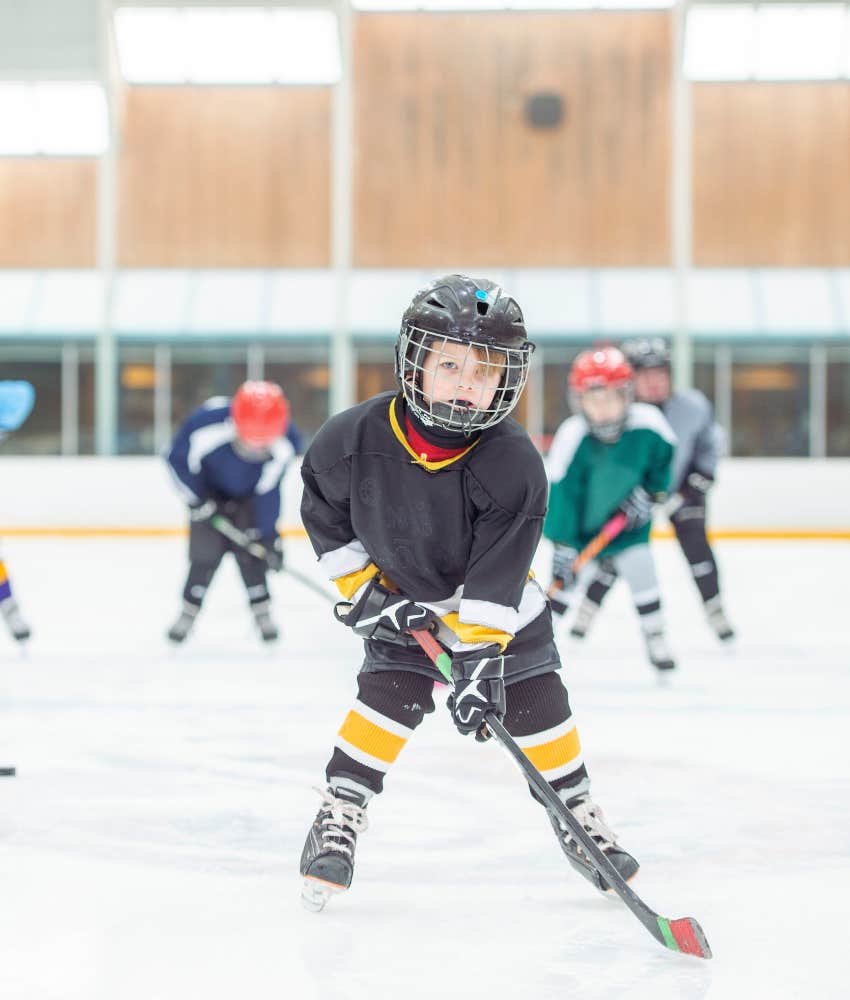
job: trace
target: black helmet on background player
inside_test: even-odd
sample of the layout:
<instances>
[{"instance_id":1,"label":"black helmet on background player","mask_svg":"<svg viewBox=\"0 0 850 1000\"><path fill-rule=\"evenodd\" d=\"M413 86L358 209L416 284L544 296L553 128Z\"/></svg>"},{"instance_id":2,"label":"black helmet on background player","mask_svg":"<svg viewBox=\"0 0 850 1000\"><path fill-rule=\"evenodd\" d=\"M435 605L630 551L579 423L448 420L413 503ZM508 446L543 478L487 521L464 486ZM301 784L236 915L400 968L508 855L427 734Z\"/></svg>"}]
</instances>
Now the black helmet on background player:
<instances>
[{"instance_id":1,"label":"black helmet on background player","mask_svg":"<svg viewBox=\"0 0 850 1000\"><path fill-rule=\"evenodd\" d=\"M448 275L432 282L416 294L403 315L396 347L396 374L408 406L425 425L468 434L494 425L506 417L516 405L527 380L531 355L535 346L527 338L523 314L518 304L498 285L486 279L473 279L463 275ZM470 405L462 400L443 402L426 398L422 391L422 375L427 363L437 364L446 344L456 344L475 354L477 363L501 373L491 404L485 407Z\"/></svg>"},{"instance_id":2,"label":"black helmet on background player","mask_svg":"<svg viewBox=\"0 0 850 1000\"><path fill-rule=\"evenodd\" d=\"M636 371L648 368L670 368L671 364L670 352L667 343L660 337L649 338L645 337L622 342L621 349L632 368Z\"/></svg>"}]
</instances>

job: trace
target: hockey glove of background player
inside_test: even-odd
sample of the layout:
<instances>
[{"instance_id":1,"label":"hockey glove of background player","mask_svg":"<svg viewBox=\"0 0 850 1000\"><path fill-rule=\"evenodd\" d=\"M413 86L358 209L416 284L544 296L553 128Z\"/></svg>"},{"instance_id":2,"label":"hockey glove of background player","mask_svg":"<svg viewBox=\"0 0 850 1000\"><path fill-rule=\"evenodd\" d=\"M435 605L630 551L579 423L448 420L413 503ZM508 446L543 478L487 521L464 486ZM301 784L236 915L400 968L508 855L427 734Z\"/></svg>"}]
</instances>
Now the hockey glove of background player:
<instances>
[{"instance_id":1,"label":"hockey glove of background player","mask_svg":"<svg viewBox=\"0 0 850 1000\"><path fill-rule=\"evenodd\" d=\"M484 725L485 713L494 712L500 720L504 717L506 707L503 675L505 659L497 645L490 645L483 648L462 653L455 653L452 658L452 670L453 690L447 701L455 726L463 734L475 733L477 741L482 742L490 738L490 733Z\"/></svg>"},{"instance_id":2,"label":"hockey glove of background player","mask_svg":"<svg viewBox=\"0 0 850 1000\"><path fill-rule=\"evenodd\" d=\"M625 514L627 519L624 527L624 531L631 531L646 525L651 519L654 500L644 487L636 486L631 492L620 504L618 510Z\"/></svg>"},{"instance_id":3,"label":"hockey glove of background player","mask_svg":"<svg viewBox=\"0 0 850 1000\"><path fill-rule=\"evenodd\" d=\"M262 544L266 550L265 560L270 570L274 572L281 572L284 566L284 559L283 542L280 536L273 536L262 540Z\"/></svg>"},{"instance_id":4,"label":"hockey glove of background player","mask_svg":"<svg viewBox=\"0 0 850 1000\"><path fill-rule=\"evenodd\" d=\"M190 522L195 523L199 523L206 522L212 519L218 511L218 505L214 500L208 499L197 504L190 505L189 512Z\"/></svg>"},{"instance_id":5,"label":"hockey glove of background player","mask_svg":"<svg viewBox=\"0 0 850 1000\"><path fill-rule=\"evenodd\" d=\"M361 637L407 645L409 641L403 637L412 630L433 630L439 620L435 613L389 590L379 583L377 577L368 583L356 603L352 605L342 602L335 607L335 616Z\"/></svg>"},{"instance_id":6,"label":"hockey glove of background player","mask_svg":"<svg viewBox=\"0 0 850 1000\"><path fill-rule=\"evenodd\" d=\"M694 470L686 478L679 491L682 498L682 506L702 505L705 501L706 495L713 484L713 477L705 475Z\"/></svg>"},{"instance_id":7,"label":"hockey glove of background player","mask_svg":"<svg viewBox=\"0 0 850 1000\"><path fill-rule=\"evenodd\" d=\"M553 586L550 590L549 595L552 611L557 614L562 615L568 610L569 604L568 593L575 583L576 578L572 568L578 554L577 550L571 547L556 543L554 546L552 568Z\"/></svg>"}]
</instances>

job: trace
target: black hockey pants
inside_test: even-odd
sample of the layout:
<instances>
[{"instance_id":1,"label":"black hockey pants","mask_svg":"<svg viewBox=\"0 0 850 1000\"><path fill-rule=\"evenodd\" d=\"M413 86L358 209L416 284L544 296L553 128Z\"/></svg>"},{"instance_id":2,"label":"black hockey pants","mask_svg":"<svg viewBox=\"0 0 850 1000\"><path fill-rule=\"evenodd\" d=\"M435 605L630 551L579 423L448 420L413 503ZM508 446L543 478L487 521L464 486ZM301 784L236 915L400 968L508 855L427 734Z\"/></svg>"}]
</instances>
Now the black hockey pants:
<instances>
[{"instance_id":1,"label":"black hockey pants","mask_svg":"<svg viewBox=\"0 0 850 1000\"><path fill-rule=\"evenodd\" d=\"M190 522L189 551L190 566L183 593L183 601L200 609L208 588L225 554L231 551L235 558L249 597L249 602L252 607L269 601L270 597L266 581L266 564L232 542L217 531L208 521ZM219 504L220 511L240 530L247 531L254 527L252 497L225 501Z\"/></svg>"}]
</instances>

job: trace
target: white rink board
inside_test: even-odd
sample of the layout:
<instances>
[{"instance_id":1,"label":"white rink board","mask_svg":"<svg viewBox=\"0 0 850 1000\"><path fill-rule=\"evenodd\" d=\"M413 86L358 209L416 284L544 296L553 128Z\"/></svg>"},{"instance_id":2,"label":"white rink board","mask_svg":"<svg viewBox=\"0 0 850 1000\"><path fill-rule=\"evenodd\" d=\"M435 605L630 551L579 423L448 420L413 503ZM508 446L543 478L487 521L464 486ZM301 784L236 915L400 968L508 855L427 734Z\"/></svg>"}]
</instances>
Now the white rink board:
<instances>
[{"instance_id":1,"label":"white rink board","mask_svg":"<svg viewBox=\"0 0 850 1000\"><path fill-rule=\"evenodd\" d=\"M179 528L184 522L185 514L163 459L143 457L107 458L86 457L40 458L0 456L3 494L0 504L0 528ZM711 495L711 525L716 530L817 530L850 531L850 460L766 459L728 459L722 464L717 486ZM292 468L285 479L283 525L297 525L301 484L296 468Z\"/></svg>"},{"instance_id":2,"label":"white rink board","mask_svg":"<svg viewBox=\"0 0 850 1000\"><path fill-rule=\"evenodd\" d=\"M584 647L559 644L597 802L643 867L634 888L667 917L696 916L716 955L711 963L666 952L618 903L600 898L563 860L545 816L499 749L460 738L440 704L398 759L384 794L370 806L371 828L361 837L354 887L316 917L299 907L298 861L333 738L354 694L359 645L321 600L283 575L271 581L286 640L274 651L261 648L252 632L233 564L224 563L190 644L175 654L161 637L178 607L186 544L180 539L9 538L3 547L17 593L35 633L27 659L0 633L0 763L18 765L18 777L0 779L0 996L5 1000L420 1000L749 1000L756 997L837 1000L846 996L850 871L850 644L845 601L850 542L725 542L718 547L739 644L733 652L720 648L706 629L680 555L671 541L656 547L678 672L663 689L642 657L634 614L619 584ZM286 545L291 563L309 574L315 568L305 540Z\"/></svg>"}]
</instances>

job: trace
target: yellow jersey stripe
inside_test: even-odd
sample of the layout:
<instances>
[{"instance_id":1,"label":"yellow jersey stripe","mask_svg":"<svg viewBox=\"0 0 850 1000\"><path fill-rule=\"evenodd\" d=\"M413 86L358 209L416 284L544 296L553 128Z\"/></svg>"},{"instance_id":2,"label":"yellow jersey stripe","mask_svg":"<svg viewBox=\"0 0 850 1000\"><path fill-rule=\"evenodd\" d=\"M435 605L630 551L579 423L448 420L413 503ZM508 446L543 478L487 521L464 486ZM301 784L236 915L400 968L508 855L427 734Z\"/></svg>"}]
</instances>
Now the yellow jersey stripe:
<instances>
[{"instance_id":1,"label":"yellow jersey stripe","mask_svg":"<svg viewBox=\"0 0 850 1000\"><path fill-rule=\"evenodd\" d=\"M514 636L510 633L486 626L467 624L459 621L458 613L452 612L441 616L443 622L448 626L461 642L471 644L497 644L503 652Z\"/></svg>"},{"instance_id":2,"label":"yellow jersey stripe","mask_svg":"<svg viewBox=\"0 0 850 1000\"><path fill-rule=\"evenodd\" d=\"M379 573L378 567L371 562L361 569L337 578L334 581L344 599L350 599L362 585Z\"/></svg>"},{"instance_id":3,"label":"yellow jersey stripe","mask_svg":"<svg viewBox=\"0 0 850 1000\"><path fill-rule=\"evenodd\" d=\"M396 437L417 464L429 471L438 471L463 457L479 442L476 440L456 456L438 461L427 461L411 447L399 424L395 412L395 397L390 401L389 414L390 424Z\"/></svg>"},{"instance_id":4,"label":"yellow jersey stripe","mask_svg":"<svg viewBox=\"0 0 850 1000\"><path fill-rule=\"evenodd\" d=\"M386 763L394 762L407 740L390 732L367 719L355 710L350 710L339 732L339 736L358 749Z\"/></svg>"},{"instance_id":5,"label":"yellow jersey stripe","mask_svg":"<svg viewBox=\"0 0 850 1000\"><path fill-rule=\"evenodd\" d=\"M567 733L551 741L527 748L523 751L532 764L539 770L544 772L563 766L579 756L581 748L577 731L574 727Z\"/></svg>"}]
</instances>

